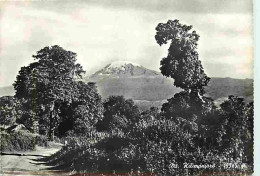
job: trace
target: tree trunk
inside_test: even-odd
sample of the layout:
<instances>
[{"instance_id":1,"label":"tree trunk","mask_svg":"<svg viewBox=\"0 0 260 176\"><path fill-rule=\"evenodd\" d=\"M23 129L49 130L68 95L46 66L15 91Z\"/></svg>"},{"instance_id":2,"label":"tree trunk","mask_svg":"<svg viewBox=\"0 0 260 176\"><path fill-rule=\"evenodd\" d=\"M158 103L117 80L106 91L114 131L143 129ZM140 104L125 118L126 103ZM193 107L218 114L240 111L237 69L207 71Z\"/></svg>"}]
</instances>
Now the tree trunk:
<instances>
[{"instance_id":1,"label":"tree trunk","mask_svg":"<svg viewBox=\"0 0 260 176\"><path fill-rule=\"evenodd\" d=\"M54 139L54 132L53 117L53 111L50 111L50 118L49 116L50 120L49 131L48 136L50 141L53 141Z\"/></svg>"},{"instance_id":2,"label":"tree trunk","mask_svg":"<svg viewBox=\"0 0 260 176\"><path fill-rule=\"evenodd\" d=\"M55 116L54 109L54 102L52 102L50 109L50 117L49 115L50 120L49 131L48 136L50 141L53 141L54 139L54 129L55 127L54 122L55 124L54 120Z\"/></svg>"}]
</instances>

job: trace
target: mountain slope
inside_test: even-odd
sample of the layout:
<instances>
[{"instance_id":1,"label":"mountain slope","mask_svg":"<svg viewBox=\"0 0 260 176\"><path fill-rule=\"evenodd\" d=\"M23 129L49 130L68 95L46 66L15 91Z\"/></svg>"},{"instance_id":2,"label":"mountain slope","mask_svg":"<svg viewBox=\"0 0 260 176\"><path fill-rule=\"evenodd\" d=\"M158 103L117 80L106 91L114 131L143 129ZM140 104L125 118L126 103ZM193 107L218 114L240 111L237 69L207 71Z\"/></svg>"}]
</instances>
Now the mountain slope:
<instances>
[{"instance_id":1,"label":"mountain slope","mask_svg":"<svg viewBox=\"0 0 260 176\"><path fill-rule=\"evenodd\" d=\"M106 98L110 95L123 95L127 98L131 98L140 102L141 100L148 101L166 101L164 100L171 97L178 92L182 90L174 86L173 83L174 83L173 79L166 78L160 73L146 68L137 64L125 61L120 61L118 62L114 62L106 66L89 77L85 77L85 82L92 81L97 83L98 89L103 98ZM233 95L245 97L246 101L253 101L253 79L244 79L222 78L211 78L210 82L206 88L206 95L211 97L216 100L221 100L228 97L229 95Z\"/></svg>"},{"instance_id":2,"label":"mountain slope","mask_svg":"<svg viewBox=\"0 0 260 176\"><path fill-rule=\"evenodd\" d=\"M244 97L247 102L252 101L253 101L253 92L254 94L253 85L253 79L244 79L224 78L211 78L211 79L207 87L205 87L206 92L206 96L207 95L211 97L215 100L218 101L222 101L226 99L229 95L239 96Z\"/></svg>"},{"instance_id":3,"label":"mountain slope","mask_svg":"<svg viewBox=\"0 0 260 176\"><path fill-rule=\"evenodd\" d=\"M98 89L103 98L106 98L111 95L123 95L127 98L131 98L135 100L139 100L158 101L168 98L181 90L181 89L172 86L174 80L167 78L163 77L161 73L148 69L138 64L126 61L118 61L110 64L106 66L89 77L87 77L83 80L86 82L92 81L97 83Z\"/></svg>"}]
</instances>

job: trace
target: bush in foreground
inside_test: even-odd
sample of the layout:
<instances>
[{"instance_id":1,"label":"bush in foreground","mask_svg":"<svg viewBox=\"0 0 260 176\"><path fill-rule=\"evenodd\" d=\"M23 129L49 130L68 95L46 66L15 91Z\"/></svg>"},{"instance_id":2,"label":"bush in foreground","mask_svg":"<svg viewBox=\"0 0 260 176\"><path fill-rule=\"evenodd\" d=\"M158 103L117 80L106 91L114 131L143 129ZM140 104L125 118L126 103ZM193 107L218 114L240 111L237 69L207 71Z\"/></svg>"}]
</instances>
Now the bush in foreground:
<instances>
[{"instance_id":1,"label":"bush in foreground","mask_svg":"<svg viewBox=\"0 0 260 176\"><path fill-rule=\"evenodd\" d=\"M23 131L9 132L11 133L9 133L5 131L1 131L0 136L1 141L0 144L1 150L2 152L7 151L23 151L34 150L36 146L36 145L44 147L48 147L49 146L49 142L47 137L42 135L38 135L31 133Z\"/></svg>"},{"instance_id":2,"label":"bush in foreground","mask_svg":"<svg viewBox=\"0 0 260 176\"><path fill-rule=\"evenodd\" d=\"M230 173L234 175L243 175L252 173L252 159L251 152L244 149L251 149L252 144L252 109L253 105L247 106L242 103L237 103L239 98L230 97L230 99L222 104L222 108L217 110L219 112L211 111L206 111L208 115L207 117L220 119L214 126L211 118L201 124L199 119L205 116L198 114L198 120L191 121L181 117L170 118L166 118L164 113L156 113L152 111L143 114L138 122L136 122L128 132L120 131L119 129L108 131L104 133L96 132L88 133L84 136L80 137L70 137L67 145L63 147L61 151L49 158L52 164L60 166L59 169L63 168L80 173L110 174L123 175L134 173L144 173L147 175L172 175L181 176L186 174L193 175L219 175L219 173ZM234 133L224 133L232 128L234 128L238 125L241 119L245 119L244 130L241 130L241 135ZM243 104L244 109L242 114L233 113L240 109ZM227 143L227 141L232 141L232 139L241 141L238 146L237 143ZM233 123L233 126L227 126L228 123ZM186 169L187 163L190 168ZM210 139L210 135L215 137Z\"/></svg>"},{"instance_id":3,"label":"bush in foreground","mask_svg":"<svg viewBox=\"0 0 260 176\"><path fill-rule=\"evenodd\" d=\"M34 150L36 145L35 136L32 134L21 132L7 133L3 132L0 134L1 136L1 144L0 142L1 147L1 151L21 151Z\"/></svg>"}]
</instances>

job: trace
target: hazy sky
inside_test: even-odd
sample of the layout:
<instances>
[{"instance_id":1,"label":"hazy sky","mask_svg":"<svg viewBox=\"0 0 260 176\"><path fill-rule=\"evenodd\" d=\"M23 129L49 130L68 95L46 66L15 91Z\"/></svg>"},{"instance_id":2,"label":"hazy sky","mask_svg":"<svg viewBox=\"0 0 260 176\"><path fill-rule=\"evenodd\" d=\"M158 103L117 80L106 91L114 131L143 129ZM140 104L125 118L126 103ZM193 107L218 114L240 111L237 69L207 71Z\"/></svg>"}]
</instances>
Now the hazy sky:
<instances>
[{"instance_id":1,"label":"hazy sky","mask_svg":"<svg viewBox=\"0 0 260 176\"><path fill-rule=\"evenodd\" d=\"M167 52L168 46L160 47L156 42L154 38L155 34L155 28L160 21L164 23L171 19L178 19L182 24L192 25L197 32L201 36L198 47L200 58L207 74L212 77L253 78L253 25L252 10L253 8L251 0L136 0L116 0L56 1L24 1L20 2L16 1L10 2L4 1L0 2L0 86L7 86L12 84L21 66L25 66L33 61L32 54L46 46L59 45L65 49L70 50L77 53L78 62L82 64L88 75L91 74L111 62L119 60L129 60L142 65L148 68L159 71L160 63L161 58L167 56Z\"/></svg>"}]
</instances>

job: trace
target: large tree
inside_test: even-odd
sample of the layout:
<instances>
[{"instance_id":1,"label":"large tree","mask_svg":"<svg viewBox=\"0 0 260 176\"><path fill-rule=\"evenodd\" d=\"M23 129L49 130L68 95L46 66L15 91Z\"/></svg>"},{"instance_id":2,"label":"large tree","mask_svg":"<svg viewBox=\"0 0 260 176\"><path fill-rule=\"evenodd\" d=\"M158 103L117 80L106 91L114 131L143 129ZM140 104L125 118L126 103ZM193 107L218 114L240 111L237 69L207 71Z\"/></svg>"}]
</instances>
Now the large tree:
<instances>
[{"instance_id":1,"label":"large tree","mask_svg":"<svg viewBox=\"0 0 260 176\"><path fill-rule=\"evenodd\" d=\"M216 127L212 122L218 122L219 118L215 118L218 114L212 98L203 96L205 92L204 88L208 83L210 79L205 73L197 51L197 43L199 39L199 35L195 31L191 31L192 26L183 25L177 20L170 20L166 23L159 23L156 29L157 32L155 36L156 41L160 45L166 44L170 41L170 46L168 50L168 56L162 59L160 68L161 72L164 76L174 78L174 85L183 89L183 91L176 94L165 103L163 105L161 111L161 115L166 119L174 123L179 127L179 131L184 133L190 136L189 139L184 139L184 141L188 143L183 143L181 149L191 152L203 150L206 154L212 146L216 144L216 140L209 140L212 135L215 139L219 136ZM203 154L195 156L189 161L203 163L207 161L203 158ZM189 154L185 154L178 161L181 166L185 160L189 158ZM194 146L194 151L190 150L190 143Z\"/></svg>"},{"instance_id":2,"label":"large tree","mask_svg":"<svg viewBox=\"0 0 260 176\"><path fill-rule=\"evenodd\" d=\"M59 116L61 104L65 102L68 104L72 103L74 97L78 97L77 92L75 89L77 86L75 83L75 78L80 77L84 72L81 65L76 62L76 53L69 51L64 50L62 47L55 45L56 46L46 47L38 51L36 55L33 55L36 61L28 66L26 67L22 67L18 75L14 85L16 92L15 96L21 99L23 98L30 102L35 115L33 116L36 118L38 112L43 111L49 114L49 135L50 139L54 139L53 138L54 131L58 124L59 120Z\"/></svg>"},{"instance_id":3,"label":"large tree","mask_svg":"<svg viewBox=\"0 0 260 176\"><path fill-rule=\"evenodd\" d=\"M237 165L241 164L245 162L251 165L252 161L253 136L252 132L253 126L252 120L253 108L253 103L246 105L243 99L229 95L229 100L222 103L220 109L216 108L213 99L205 96L204 88L208 83L210 79L205 73L200 61L198 53L196 50L198 45L199 35L194 31L190 31L193 27L181 24L177 20L170 20L166 23L160 23L156 28L157 32L155 38L158 44L161 45L170 42L170 46L168 52L168 56L161 60L161 72L164 76L173 78L175 80L174 85L185 90L176 94L163 105L161 110L164 118L171 119L178 124L185 122L185 126L181 126L182 129L188 128L188 133L194 138L194 145L198 148L201 153L196 160L201 163L215 163L218 167L223 167L223 162L235 163ZM209 153L217 157L206 157ZM186 125L191 123L190 127ZM182 146L186 148L189 146Z\"/></svg>"},{"instance_id":4,"label":"large tree","mask_svg":"<svg viewBox=\"0 0 260 176\"><path fill-rule=\"evenodd\" d=\"M196 50L198 44L199 36L195 31L191 31L192 26L183 25L177 20L170 20L166 23L159 23L156 28L156 33L155 38L158 44L161 45L166 44L170 41L170 46L168 50L168 56L162 59L160 68L161 72L164 76L174 78L174 86L184 89L182 92L175 94L173 98L169 99L162 107L162 111L163 115L167 118L172 118L176 120L179 117L187 120L193 123L198 120L196 119L198 118L214 109L214 104L212 99L203 96L204 92L205 94L204 88L208 83L210 79L204 72L203 66L201 64L198 53Z\"/></svg>"},{"instance_id":5,"label":"large tree","mask_svg":"<svg viewBox=\"0 0 260 176\"><path fill-rule=\"evenodd\" d=\"M158 44L161 45L166 44L170 41L170 46L168 50L168 56L161 60L161 73L165 76L173 78L175 80L174 85L188 91L195 91L201 94L205 93L203 92L203 86L206 86L210 79L204 72L204 70L199 59L199 55L197 51L196 52L197 47L197 43L199 39L199 35L194 31L191 32L192 26L183 25L177 20L170 20L166 23L159 23L156 28L157 32L155 38Z\"/></svg>"}]
</instances>

